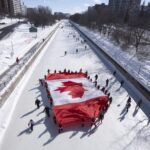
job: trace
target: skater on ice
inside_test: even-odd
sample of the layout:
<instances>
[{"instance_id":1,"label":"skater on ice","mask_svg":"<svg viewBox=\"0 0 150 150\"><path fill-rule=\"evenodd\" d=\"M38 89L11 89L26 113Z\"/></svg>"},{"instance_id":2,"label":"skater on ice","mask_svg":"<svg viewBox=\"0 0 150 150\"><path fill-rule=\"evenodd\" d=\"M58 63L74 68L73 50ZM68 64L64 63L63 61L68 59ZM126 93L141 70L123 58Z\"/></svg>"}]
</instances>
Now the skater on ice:
<instances>
[{"instance_id":1,"label":"skater on ice","mask_svg":"<svg viewBox=\"0 0 150 150\"><path fill-rule=\"evenodd\" d=\"M106 87L107 87L109 83L109 79L107 79L106 82Z\"/></svg>"},{"instance_id":2,"label":"skater on ice","mask_svg":"<svg viewBox=\"0 0 150 150\"><path fill-rule=\"evenodd\" d=\"M34 123L32 119L31 119L28 124L28 126L31 132L33 131L33 129Z\"/></svg>"},{"instance_id":3,"label":"skater on ice","mask_svg":"<svg viewBox=\"0 0 150 150\"><path fill-rule=\"evenodd\" d=\"M35 100L35 104L37 107L38 110L40 107L40 103L42 102L38 99Z\"/></svg>"},{"instance_id":4,"label":"skater on ice","mask_svg":"<svg viewBox=\"0 0 150 150\"><path fill-rule=\"evenodd\" d=\"M48 75L50 73L50 69L48 69L47 71Z\"/></svg>"},{"instance_id":5,"label":"skater on ice","mask_svg":"<svg viewBox=\"0 0 150 150\"><path fill-rule=\"evenodd\" d=\"M95 81L98 79L98 75L96 73L95 77Z\"/></svg>"},{"instance_id":6,"label":"skater on ice","mask_svg":"<svg viewBox=\"0 0 150 150\"><path fill-rule=\"evenodd\" d=\"M43 80L41 79L39 79L40 85L43 86Z\"/></svg>"},{"instance_id":7,"label":"skater on ice","mask_svg":"<svg viewBox=\"0 0 150 150\"><path fill-rule=\"evenodd\" d=\"M76 49L76 53L78 53L78 49Z\"/></svg>"},{"instance_id":8,"label":"skater on ice","mask_svg":"<svg viewBox=\"0 0 150 150\"><path fill-rule=\"evenodd\" d=\"M67 54L67 51L65 51L64 56L68 55Z\"/></svg>"},{"instance_id":9,"label":"skater on ice","mask_svg":"<svg viewBox=\"0 0 150 150\"><path fill-rule=\"evenodd\" d=\"M44 111L46 115L49 119L50 115L50 108L47 106L46 106L43 111L43 113Z\"/></svg>"}]
</instances>

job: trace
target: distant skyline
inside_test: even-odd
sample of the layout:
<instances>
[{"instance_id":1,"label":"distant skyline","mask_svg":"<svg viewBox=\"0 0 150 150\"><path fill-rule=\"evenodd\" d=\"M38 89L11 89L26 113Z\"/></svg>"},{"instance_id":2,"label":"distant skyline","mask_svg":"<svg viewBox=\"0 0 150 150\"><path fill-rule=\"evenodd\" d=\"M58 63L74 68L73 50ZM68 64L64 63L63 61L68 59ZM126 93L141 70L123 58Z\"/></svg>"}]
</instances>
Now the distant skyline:
<instances>
[{"instance_id":1,"label":"distant skyline","mask_svg":"<svg viewBox=\"0 0 150 150\"><path fill-rule=\"evenodd\" d=\"M103 3L108 4L108 1L110 0L20 0L28 7L35 7L40 5L47 6L51 8L53 12L61 12L68 13L72 14L77 12L81 12L85 11L88 7L89 6L94 6L92 5ZM150 0L145 0L145 1L146 5ZM142 0L142 4L143 2L144 0Z\"/></svg>"}]
</instances>

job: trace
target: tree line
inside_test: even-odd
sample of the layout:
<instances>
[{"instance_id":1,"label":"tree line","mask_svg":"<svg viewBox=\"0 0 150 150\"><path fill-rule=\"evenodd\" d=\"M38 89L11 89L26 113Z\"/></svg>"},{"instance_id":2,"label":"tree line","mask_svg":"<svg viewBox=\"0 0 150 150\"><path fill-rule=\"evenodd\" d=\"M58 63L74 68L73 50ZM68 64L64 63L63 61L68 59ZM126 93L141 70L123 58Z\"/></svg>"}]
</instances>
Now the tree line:
<instances>
[{"instance_id":1,"label":"tree line","mask_svg":"<svg viewBox=\"0 0 150 150\"><path fill-rule=\"evenodd\" d=\"M43 28L48 25L53 25L51 24L55 23L55 21L60 19L63 17L58 15L60 14L53 14L51 9L49 7L41 6L36 7L38 8L34 8L28 9L27 14L27 18L30 23L37 27L40 26L44 27Z\"/></svg>"},{"instance_id":2,"label":"tree line","mask_svg":"<svg viewBox=\"0 0 150 150\"><path fill-rule=\"evenodd\" d=\"M112 36L116 43L121 43L125 46L132 45L135 47L137 53L138 51L139 45L144 44L150 44L149 32L150 28L150 14L145 13L143 5L139 13L135 16L130 14L129 10L123 15L111 11L110 7L106 5L96 5L92 7L87 8L89 9L88 10L82 13L77 13L71 16L70 19L75 22L79 24L87 27L92 29L96 29L102 34L109 37Z\"/></svg>"}]
</instances>

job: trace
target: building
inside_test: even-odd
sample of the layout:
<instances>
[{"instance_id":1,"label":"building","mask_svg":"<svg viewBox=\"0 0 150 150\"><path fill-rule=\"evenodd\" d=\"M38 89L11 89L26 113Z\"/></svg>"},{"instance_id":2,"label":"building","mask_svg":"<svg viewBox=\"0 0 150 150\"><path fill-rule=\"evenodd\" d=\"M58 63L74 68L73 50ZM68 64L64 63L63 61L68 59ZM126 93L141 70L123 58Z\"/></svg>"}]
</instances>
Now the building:
<instances>
[{"instance_id":1,"label":"building","mask_svg":"<svg viewBox=\"0 0 150 150\"><path fill-rule=\"evenodd\" d=\"M12 13L15 17L17 14L22 14L21 3L21 1L19 0L9 0L11 4L10 10L11 8L11 15Z\"/></svg>"},{"instance_id":2,"label":"building","mask_svg":"<svg viewBox=\"0 0 150 150\"><path fill-rule=\"evenodd\" d=\"M9 11L8 5L8 1L6 0L0 0L0 13L4 14L2 13L6 14L5 13L7 14Z\"/></svg>"},{"instance_id":3,"label":"building","mask_svg":"<svg viewBox=\"0 0 150 150\"><path fill-rule=\"evenodd\" d=\"M23 2L21 6L22 14L24 16L28 15L27 14L27 8L24 4Z\"/></svg>"},{"instance_id":4,"label":"building","mask_svg":"<svg viewBox=\"0 0 150 150\"><path fill-rule=\"evenodd\" d=\"M21 1L19 0L0 0L0 12L6 14L13 15L11 16L16 16L18 14L22 14L21 3Z\"/></svg>"},{"instance_id":5,"label":"building","mask_svg":"<svg viewBox=\"0 0 150 150\"><path fill-rule=\"evenodd\" d=\"M125 16L127 13L128 11L129 15L135 16L140 12L140 8L141 0L109 0L109 6L112 11L117 14L119 14L123 16Z\"/></svg>"}]
</instances>

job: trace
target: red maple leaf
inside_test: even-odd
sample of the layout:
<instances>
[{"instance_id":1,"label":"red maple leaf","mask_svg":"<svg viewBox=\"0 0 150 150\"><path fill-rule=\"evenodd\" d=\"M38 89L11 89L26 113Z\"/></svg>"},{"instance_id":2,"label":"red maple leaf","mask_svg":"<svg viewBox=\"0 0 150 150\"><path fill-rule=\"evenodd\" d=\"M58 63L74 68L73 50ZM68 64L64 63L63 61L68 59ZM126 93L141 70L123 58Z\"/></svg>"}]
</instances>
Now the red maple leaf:
<instances>
[{"instance_id":1,"label":"red maple leaf","mask_svg":"<svg viewBox=\"0 0 150 150\"><path fill-rule=\"evenodd\" d=\"M82 98L83 94L84 96L84 91L88 91L83 88L83 84L82 83L78 83L70 81L66 81L68 82L61 82L63 83L63 87L57 87L59 88L54 91L60 91L60 93L64 92L69 91L69 95L73 96L71 97L74 98L79 98L77 97Z\"/></svg>"}]
</instances>

